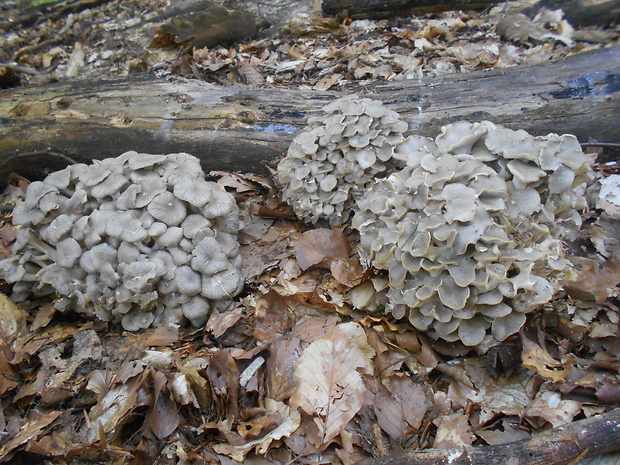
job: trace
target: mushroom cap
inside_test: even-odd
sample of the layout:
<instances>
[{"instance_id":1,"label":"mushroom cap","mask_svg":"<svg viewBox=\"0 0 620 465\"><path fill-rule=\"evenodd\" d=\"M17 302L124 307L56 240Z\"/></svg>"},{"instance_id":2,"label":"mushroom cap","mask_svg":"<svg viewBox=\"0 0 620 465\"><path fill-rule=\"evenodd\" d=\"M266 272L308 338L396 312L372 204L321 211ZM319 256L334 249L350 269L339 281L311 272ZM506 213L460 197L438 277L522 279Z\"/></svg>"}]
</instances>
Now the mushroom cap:
<instances>
[{"instance_id":1,"label":"mushroom cap","mask_svg":"<svg viewBox=\"0 0 620 465\"><path fill-rule=\"evenodd\" d=\"M210 183L199 177L193 178L194 177L184 179L176 183L173 190L174 195L181 200L187 202L195 207L200 208L204 207L209 201L211 197L212 185L215 183Z\"/></svg>"},{"instance_id":2,"label":"mushroom cap","mask_svg":"<svg viewBox=\"0 0 620 465\"><path fill-rule=\"evenodd\" d=\"M202 290L201 295L209 299L216 300L221 300L233 297L239 293L243 286L243 279L239 270L230 266L229 268L213 275L209 276L203 276L202 281Z\"/></svg>"},{"instance_id":3,"label":"mushroom cap","mask_svg":"<svg viewBox=\"0 0 620 465\"><path fill-rule=\"evenodd\" d=\"M168 190L157 195L147 206L147 211L155 218L163 222L169 226L177 226L185 219L187 211L185 205L181 200L177 198Z\"/></svg>"}]
</instances>

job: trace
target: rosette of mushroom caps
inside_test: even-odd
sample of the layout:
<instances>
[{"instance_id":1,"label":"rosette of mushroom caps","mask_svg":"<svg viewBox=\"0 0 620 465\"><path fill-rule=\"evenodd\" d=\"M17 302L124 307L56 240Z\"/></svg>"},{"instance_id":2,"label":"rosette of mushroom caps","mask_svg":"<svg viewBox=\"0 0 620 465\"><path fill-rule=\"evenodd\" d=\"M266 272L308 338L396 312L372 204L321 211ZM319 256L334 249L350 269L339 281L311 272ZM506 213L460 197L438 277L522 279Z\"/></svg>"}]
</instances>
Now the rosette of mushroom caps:
<instances>
[{"instance_id":1,"label":"rosette of mushroom caps","mask_svg":"<svg viewBox=\"0 0 620 465\"><path fill-rule=\"evenodd\" d=\"M74 164L30 185L23 203L14 209L13 221L19 228L11 257L0 262L0 271L6 281L13 284L13 299L19 301L29 297L57 294L56 307L61 310L71 309L109 321L119 321L126 330L135 330L164 323L181 323L186 320L197 326L205 323L212 308L225 309L244 284L240 270L241 260L237 235L240 225L237 205L233 196L217 183L206 181L198 159L186 153L156 155L129 152L90 164Z\"/></svg>"},{"instance_id":2,"label":"rosette of mushroom caps","mask_svg":"<svg viewBox=\"0 0 620 465\"><path fill-rule=\"evenodd\" d=\"M521 130L514 131L487 121L473 123L459 122L445 126L435 139L405 134L407 125L379 102L352 96L335 102L325 107L325 116L311 118L308 127L296 137L278 168L283 195L302 219L313 223L325 221L332 226L342 226L348 221L360 234L358 252L363 264L385 271L388 301L386 308L395 318L406 318L419 330L428 331L431 336L475 346L485 341L504 340L522 327L528 313L551 300L573 271L565 255L562 241L574 239L581 225L581 212L586 208L585 185L592 177L592 156L584 154L575 136L551 134L536 138Z\"/></svg>"}]
</instances>

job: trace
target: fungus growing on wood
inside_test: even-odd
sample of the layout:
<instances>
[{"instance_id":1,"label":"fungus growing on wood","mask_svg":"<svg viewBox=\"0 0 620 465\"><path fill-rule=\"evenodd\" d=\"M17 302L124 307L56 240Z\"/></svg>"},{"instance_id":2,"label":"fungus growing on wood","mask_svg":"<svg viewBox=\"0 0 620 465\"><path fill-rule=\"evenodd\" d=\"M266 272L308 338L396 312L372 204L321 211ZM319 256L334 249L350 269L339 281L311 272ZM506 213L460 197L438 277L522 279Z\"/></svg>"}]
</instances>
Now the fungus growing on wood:
<instances>
[{"instance_id":1,"label":"fungus growing on wood","mask_svg":"<svg viewBox=\"0 0 620 465\"><path fill-rule=\"evenodd\" d=\"M240 273L241 259L236 237L239 227L238 210L234 197L218 184L206 181L198 160L187 154L153 155L128 152L116 158L105 159L90 165L79 164L51 174L45 180L32 183L27 191L25 201L15 209L14 223L20 225L11 257L0 262L0 270L7 282L13 283L13 299L22 301L31 294L41 296L55 293L60 296L55 305L62 310L71 309L107 320L120 321L124 328L132 331L163 323L182 323L185 318L197 326L204 324L215 301L220 309L242 289L244 283Z\"/></svg>"}]
</instances>

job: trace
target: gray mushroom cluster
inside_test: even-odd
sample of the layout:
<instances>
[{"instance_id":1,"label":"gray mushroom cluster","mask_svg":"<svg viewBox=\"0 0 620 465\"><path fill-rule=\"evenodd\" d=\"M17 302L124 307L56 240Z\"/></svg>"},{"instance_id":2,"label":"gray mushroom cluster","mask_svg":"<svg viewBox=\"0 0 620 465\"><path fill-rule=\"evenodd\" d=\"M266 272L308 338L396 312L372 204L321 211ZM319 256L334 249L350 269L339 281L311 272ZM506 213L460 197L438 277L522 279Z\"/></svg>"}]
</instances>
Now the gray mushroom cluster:
<instances>
[{"instance_id":1,"label":"gray mushroom cluster","mask_svg":"<svg viewBox=\"0 0 620 465\"><path fill-rule=\"evenodd\" d=\"M572 268L564 256L562 240L574 239L581 224L580 210L586 208L585 183L592 178L591 167L592 159L582 151L576 139L571 135L534 137L523 131L514 131L486 121L478 123L460 122L446 126L435 140L413 135L394 144L392 164L381 173L388 176L364 184L365 189L354 196L352 227L360 232L359 253L363 263L388 272L388 310L397 318L407 317L416 328L448 341L460 340L467 346L477 346L489 335L500 341L517 332L525 322L526 314L551 299L561 287ZM294 206L303 202L285 195ZM320 159L314 172L322 172ZM312 183L316 176L311 175L307 182Z\"/></svg>"},{"instance_id":2,"label":"gray mushroom cluster","mask_svg":"<svg viewBox=\"0 0 620 465\"><path fill-rule=\"evenodd\" d=\"M0 262L0 271L7 282L14 283L12 297L19 302L32 294L37 296L59 294L56 306L61 310L72 309L109 321L119 321L126 330L134 330L164 323L181 323L186 319L196 326L204 324L212 307L225 307L244 285L240 271L241 259L237 237L239 226L238 208L233 196L217 183L206 181L198 159L188 154L153 155L128 152L116 158L95 161L92 165L80 164L72 165L30 185L23 203L14 209L13 222L20 226L11 257Z\"/></svg>"},{"instance_id":3,"label":"gray mushroom cluster","mask_svg":"<svg viewBox=\"0 0 620 465\"><path fill-rule=\"evenodd\" d=\"M289 148L286 156L279 164L277 170L279 182L283 185L282 198L291 205L299 218L314 224L321 219L328 220L331 226L339 226L348 220L355 201L362 196L371 182L386 175L400 165L395 154L395 148L403 142L408 125L400 119L398 114L376 101L349 96L336 100L323 108L325 115L310 118L306 129L295 138Z\"/></svg>"}]
</instances>

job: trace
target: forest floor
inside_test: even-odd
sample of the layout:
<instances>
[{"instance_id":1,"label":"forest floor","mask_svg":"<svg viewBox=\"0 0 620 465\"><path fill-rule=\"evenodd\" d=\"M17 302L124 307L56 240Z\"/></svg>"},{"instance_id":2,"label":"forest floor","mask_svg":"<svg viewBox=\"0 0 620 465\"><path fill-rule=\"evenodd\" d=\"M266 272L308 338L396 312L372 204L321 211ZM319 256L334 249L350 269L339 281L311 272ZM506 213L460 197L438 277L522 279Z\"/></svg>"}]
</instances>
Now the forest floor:
<instances>
[{"instance_id":1,"label":"forest floor","mask_svg":"<svg viewBox=\"0 0 620 465\"><path fill-rule=\"evenodd\" d=\"M461 344L435 340L381 311L384 295L373 286L378 277L360 266L351 230L307 229L279 199L275 181L264 176L218 172L211 175L236 196L246 219L240 238L247 287L227 313L214 312L204 328L192 329L166 325L133 334L107 323L56 311L50 299L15 304L0 294L0 461L15 463L73 463L353 464L362 459L425 449L445 449L502 444L527 439L554 428L612 410L620 404L619 244L620 186L606 181L618 171L607 147L587 148L597 155L596 178L588 189L589 207L579 239L567 245L579 277L552 301L529 315L525 329L498 345L476 351ZM309 1L227 2L250 10L257 19L237 18L215 39L204 31L214 24L197 14L199 2L164 0L90 0L33 2L6 0L0 6L0 87L33 86L53 81L119 79L135 73L152 73L163 79L178 77L199 79L225 86L288 87L363 91L363 84L541 62L619 43L618 28L575 28L558 11L542 10L528 19L507 4L483 11L454 11L380 20L322 17L318 6ZM23 199L29 180L16 176L2 197L3 221L0 231L0 255L7 257L16 231L11 224L11 209ZM612 194L601 200L601 184Z\"/></svg>"}]
</instances>

